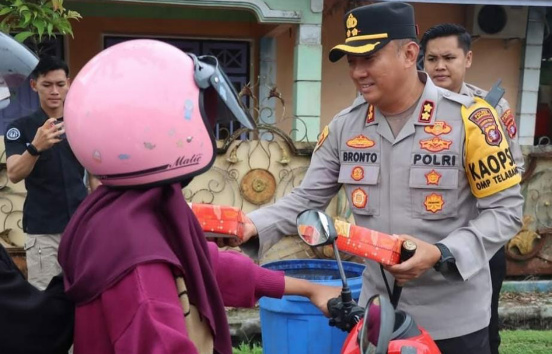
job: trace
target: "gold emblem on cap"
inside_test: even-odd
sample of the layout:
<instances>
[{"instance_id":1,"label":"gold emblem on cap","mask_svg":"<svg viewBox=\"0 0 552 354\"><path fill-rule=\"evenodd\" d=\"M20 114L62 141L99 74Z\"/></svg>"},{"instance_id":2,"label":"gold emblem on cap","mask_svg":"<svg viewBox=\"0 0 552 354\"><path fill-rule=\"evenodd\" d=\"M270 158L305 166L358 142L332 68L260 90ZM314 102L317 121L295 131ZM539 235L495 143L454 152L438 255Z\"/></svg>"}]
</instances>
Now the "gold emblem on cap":
<instances>
[{"instance_id":1,"label":"gold emblem on cap","mask_svg":"<svg viewBox=\"0 0 552 354\"><path fill-rule=\"evenodd\" d=\"M354 17L352 13L348 16L346 23L347 28L351 29L352 28L356 27L358 23L358 20Z\"/></svg>"},{"instance_id":2,"label":"gold emblem on cap","mask_svg":"<svg viewBox=\"0 0 552 354\"><path fill-rule=\"evenodd\" d=\"M357 36L359 32L358 29L354 28L357 26L358 22L358 20L354 17L352 13L350 13L346 21L346 27L348 28L347 33L347 37L356 36Z\"/></svg>"}]
</instances>

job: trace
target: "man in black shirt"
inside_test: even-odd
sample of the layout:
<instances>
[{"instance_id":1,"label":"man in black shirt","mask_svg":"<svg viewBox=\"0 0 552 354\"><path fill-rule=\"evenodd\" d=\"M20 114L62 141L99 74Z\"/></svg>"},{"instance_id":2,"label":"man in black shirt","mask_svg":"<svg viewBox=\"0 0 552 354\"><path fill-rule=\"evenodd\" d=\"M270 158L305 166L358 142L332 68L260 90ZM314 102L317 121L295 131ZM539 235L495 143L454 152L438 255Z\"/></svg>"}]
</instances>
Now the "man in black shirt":
<instances>
[{"instance_id":1,"label":"man in black shirt","mask_svg":"<svg viewBox=\"0 0 552 354\"><path fill-rule=\"evenodd\" d=\"M23 275L14 263L5 249L0 244L0 353L19 354L66 354L71 346L73 335L74 313L74 305L65 295L63 289L63 277L59 275L53 278L45 291L40 291L26 281ZM10 99L10 88L15 87L28 76L38 62L33 53L10 37L0 32L0 51L2 55L0 62L0 109L8 107Z\"/></svg>"},{"instance_id":2,"label":"man in black shirt","mask_svg":"<svg viewBox=\"0 0 552 354\"><path fill-rule=\"evenodd\" d=\"M72 214L88 193L84 181L85 171L73 154L64 135L63 104L69 88L68 67L62 60L52 57L43 57L31 74L31 87L39 96L40 108L31 115L14 120L9 126L4 137L7 160L7 170L10 181L14 183L24 180L27 193L23 210L23 229L26 234L25 245L29 282L41 290L45 289L52 277L60 273L61 269L57 261L57 251L61 236Z\"/></svg>"}]
</instances>

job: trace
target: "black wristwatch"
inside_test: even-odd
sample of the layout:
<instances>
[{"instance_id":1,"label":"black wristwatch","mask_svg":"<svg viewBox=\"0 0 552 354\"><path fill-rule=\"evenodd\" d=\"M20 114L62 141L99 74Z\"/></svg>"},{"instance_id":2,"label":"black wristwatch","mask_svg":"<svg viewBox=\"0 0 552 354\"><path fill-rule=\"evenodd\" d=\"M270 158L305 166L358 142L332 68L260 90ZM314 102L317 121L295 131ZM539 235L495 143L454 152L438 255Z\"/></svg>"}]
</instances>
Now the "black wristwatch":
<instances>
[{"instance_id":1,"label":"black wristwatch","mask_svg":"<svg viewBox=\"0 0 552 354\"><path fill-rule=\"evenodd\" d=\"M455 263L455 259L448 248L448 247L441 243L436 243L435 246L441 251L441 256L439 260L435 263L434 268L437 271L442 273L450 271L456 267Z\"/></svg>"},{"instance_id":2,"label":"black wristwatch","mask_svg":"<svg viewBox=\"0 0 552 354\"><path fill-rule=\"evenodd\" d=\"M29 143L26 147L26 149L29 153L30 155L34 156L38 156L42 153L39 151L38 151L36 147L31 143Z\"/></svg>"}]
</instances>

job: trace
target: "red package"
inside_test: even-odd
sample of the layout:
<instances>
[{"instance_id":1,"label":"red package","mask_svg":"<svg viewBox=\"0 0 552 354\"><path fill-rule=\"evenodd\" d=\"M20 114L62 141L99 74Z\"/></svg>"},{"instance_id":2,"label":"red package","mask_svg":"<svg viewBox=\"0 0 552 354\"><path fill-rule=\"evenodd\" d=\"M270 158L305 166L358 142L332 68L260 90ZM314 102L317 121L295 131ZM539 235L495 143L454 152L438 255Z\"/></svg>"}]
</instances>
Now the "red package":
<instances>
[{"instance_id":1,"label":"red package","mask_svg":"<svg viewBox=\"0 0 552 354\"><path fill-rule=\"evenodd\" d=\"M403 240L396 235L391 235L362 227L353 225L344 221L338 220L334 220L335 227L338 235L337 242L337 246L339 250L348 253L364 258L373 260L384 265L394 265L400 263L400 257L401 247Z\"/></svg>"}]
</instances>

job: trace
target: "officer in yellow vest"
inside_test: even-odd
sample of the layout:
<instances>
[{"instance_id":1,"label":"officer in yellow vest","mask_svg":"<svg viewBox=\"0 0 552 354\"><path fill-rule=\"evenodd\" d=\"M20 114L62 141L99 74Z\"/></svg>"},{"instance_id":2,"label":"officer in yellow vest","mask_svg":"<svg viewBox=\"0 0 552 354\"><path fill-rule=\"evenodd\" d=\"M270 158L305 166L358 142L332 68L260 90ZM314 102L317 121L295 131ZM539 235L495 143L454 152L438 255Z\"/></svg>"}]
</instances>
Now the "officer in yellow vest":
<instances>
[{"instance_id":1,"label":"officer in yellow vest","mask_svg":"<svg viewBox=\"0 0 552 354\"><path fill-rule=\"evenodd\" d=\"M399 307L411 313L418 324L426 328L444 354L489 354L488 326L490 316L491 286L488 262L490 258L520 228L523 199L520 193L520 177L495 109L481 99L457 94L437 87L425 72L417 72L416 65L419 49L413 8L408 4L396 2L383 2L356 8L345 14L345 41L331 49L329 56L332 63L344 57L348 62L350 77L361 94L351 106L338 113L321 134L309 168L300 186L272 206L262 208L249 214L251 222L246 231L248 237L258 232L262 254L283 235L296 233L294 222L298 213L309 208L324 209L343 185L356 222L361 226L392 234L397 234L418 244L416 254L404 263L386 268L387 278L393 277L404 286ZM367 260L359 304L364 306L371 295L387 293L378 264Z\"/></svg>"},{"instance_id":2,"label":"officer in yellow vest","mask_svg":"<svg viewBox=\"0 0 552 354\"><path fill-rule=\"evenodd\" d=\"M424 69L437 86L471 97L486 97L488 92L474 85L465 82L466 71L471 67L473 56L471 49L471 37L464 27L456 24L446 23L436 25L427 30L422 37L420 45L424 56ZM504 247L500 247L496 254L492 257L489 263L492 285L491 318L489 326L489 334L491 354L499 354L498 348L500 344L498 309L499 296L502 283L506 275L506 259ZM503 97L495 107L501 122L505 137L509 142L510 148L519 172L523 173L524 160L518 142L517 126L512 112L507 101Z\"/></svg>"}]
</instances>

